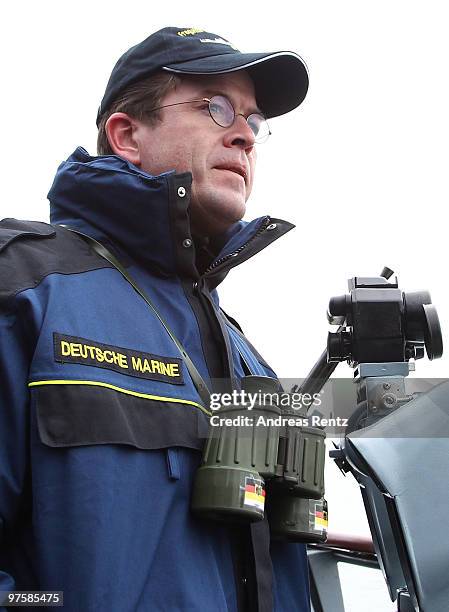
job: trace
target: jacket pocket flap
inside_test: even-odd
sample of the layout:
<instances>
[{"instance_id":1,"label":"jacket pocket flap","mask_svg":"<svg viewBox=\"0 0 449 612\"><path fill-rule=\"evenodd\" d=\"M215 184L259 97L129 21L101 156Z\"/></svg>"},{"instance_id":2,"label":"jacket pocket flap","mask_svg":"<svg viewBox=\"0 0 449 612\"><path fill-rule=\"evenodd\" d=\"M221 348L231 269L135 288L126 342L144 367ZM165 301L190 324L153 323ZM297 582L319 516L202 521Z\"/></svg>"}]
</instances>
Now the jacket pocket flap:
<instances>
[{"instance_id":1,"label":"jacket pocket flap","mask_svg":"<svg viewBox=\"0 0 449 612\"><path fill-rule=\"evenodd\" d=\"M34 387L33 391L36 395L37 420L40 438L45 445L52 447L64 447L100 444L120 444L129 445L139 449L158 449L177 446L202 450L208 427L208 418L196 406L168 398L153 399L140 397L97 384L49 384Z\"/></svg>"}]
</instances>

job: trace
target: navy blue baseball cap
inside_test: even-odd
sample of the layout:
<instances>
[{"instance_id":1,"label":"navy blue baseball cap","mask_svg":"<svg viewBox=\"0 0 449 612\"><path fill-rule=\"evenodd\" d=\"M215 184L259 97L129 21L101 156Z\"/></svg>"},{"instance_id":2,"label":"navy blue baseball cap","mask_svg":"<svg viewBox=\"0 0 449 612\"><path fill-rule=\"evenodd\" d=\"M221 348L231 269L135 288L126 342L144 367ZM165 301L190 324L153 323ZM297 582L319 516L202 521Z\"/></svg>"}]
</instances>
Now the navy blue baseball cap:
<instances>
[{"instance_id":1,"label":"navy blue baseball cap","mask_svg":"<svg viewBox=\"0 0 449 612\"><path fill-rule=\"evenodd\" d=\"M195 28L185 28L167 27L156 32L124 53L115 65L106 87L105 93L98 111L97 126L103 114L126 87L161 70L182 75L213 75L246 70L254 81L257 103L268 118L281 115L299 106L306 96L309 81L307 68L301 57L294 52L288 51L253 53L242 53L227 40L215 34Z\"/></svg>"}]
</instances>

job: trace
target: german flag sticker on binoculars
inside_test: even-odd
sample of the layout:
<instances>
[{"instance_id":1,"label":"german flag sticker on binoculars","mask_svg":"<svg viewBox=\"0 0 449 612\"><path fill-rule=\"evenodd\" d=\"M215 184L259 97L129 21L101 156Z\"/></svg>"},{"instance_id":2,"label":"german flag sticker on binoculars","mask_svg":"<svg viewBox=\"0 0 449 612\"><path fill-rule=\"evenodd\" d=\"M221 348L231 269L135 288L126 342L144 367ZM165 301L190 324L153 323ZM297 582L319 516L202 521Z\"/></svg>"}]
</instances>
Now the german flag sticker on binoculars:
<instances>
[{"instance_id":1,"label":"german flag sticker on binoculars","mask_svg":"<svg viewBox=\"0 0 449 612\"><path fill-rule=\"evenodd\" d=\"M263 480L245 476L244 504L244 505L254 507L262 511L264 510L265 498L265 489Z\"/></svg>"},{"instance_id":2,"label":"german flag sticker on binoculars","mask_svg":"<svg viewBox=\"0 0 449 612\"><path fill-rule=\"evenodd\" d=\"M321 503L317 503L315 506L315 530L321 531L325 530L326 532L328 528L328 514Z\"/></svg>"}]
</instances>

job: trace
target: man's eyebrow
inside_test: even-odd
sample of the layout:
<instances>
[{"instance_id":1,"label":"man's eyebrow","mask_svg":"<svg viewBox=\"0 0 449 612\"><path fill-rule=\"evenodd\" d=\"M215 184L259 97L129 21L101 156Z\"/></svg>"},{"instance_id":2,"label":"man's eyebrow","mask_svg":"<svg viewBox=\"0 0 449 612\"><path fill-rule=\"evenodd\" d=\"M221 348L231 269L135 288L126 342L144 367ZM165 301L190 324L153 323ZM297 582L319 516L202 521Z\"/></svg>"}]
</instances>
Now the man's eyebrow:
<instances>
[{"instance_id":1,"label":"man's eyebrow","mask_svg":"<svg viewBox=\"0 0 449 612\"><path fill-rule=\"evenodd\" d=\"M203 97L205 97L210 98L214 96L219 95L223 96L229 99L233 106L235 107L234 101L231 99L229 95L219 89L215 88L213 89L206 89L202 90ZM264 114L262 110L257 106L250 110L247 114L249 115L253 113Z\"/></svg>"}]
</instances>

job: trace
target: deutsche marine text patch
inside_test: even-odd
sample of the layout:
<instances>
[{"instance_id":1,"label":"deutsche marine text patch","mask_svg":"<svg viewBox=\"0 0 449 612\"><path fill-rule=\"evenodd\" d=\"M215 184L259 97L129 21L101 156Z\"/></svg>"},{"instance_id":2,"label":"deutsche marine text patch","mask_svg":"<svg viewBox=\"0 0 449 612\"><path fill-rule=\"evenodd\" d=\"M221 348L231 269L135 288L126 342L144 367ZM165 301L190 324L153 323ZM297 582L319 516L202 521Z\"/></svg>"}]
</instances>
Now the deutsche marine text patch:
<instances>
[{"instance_id":1,"label":"deutsche marine text patch","mask_svg":"<svg viewBox=\"0 0 449 612\"><path fill-rule=\"evenodd\" d=\"M75 363L83 365L94 366L109 369L126 375L175 384L183 384L182 359L171 357L165 357L121 347L109 345L78 337L60 334L55 332L53 336L55 361L63 363Z\"/></svg>"}]
</instances>

